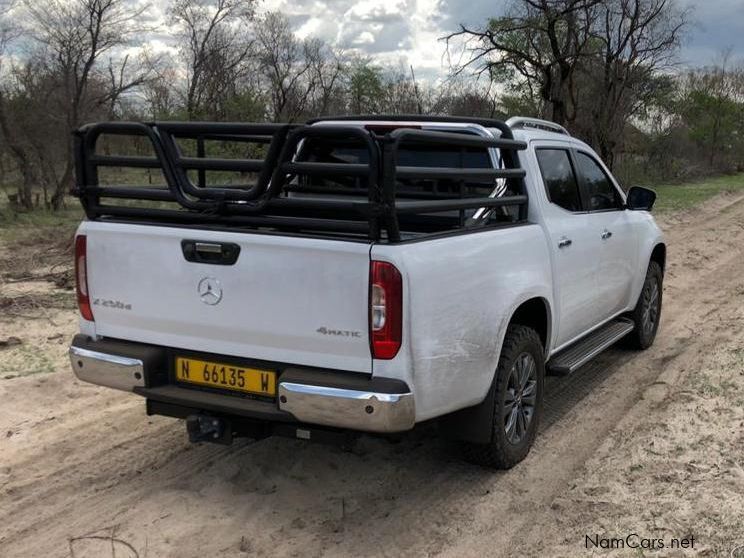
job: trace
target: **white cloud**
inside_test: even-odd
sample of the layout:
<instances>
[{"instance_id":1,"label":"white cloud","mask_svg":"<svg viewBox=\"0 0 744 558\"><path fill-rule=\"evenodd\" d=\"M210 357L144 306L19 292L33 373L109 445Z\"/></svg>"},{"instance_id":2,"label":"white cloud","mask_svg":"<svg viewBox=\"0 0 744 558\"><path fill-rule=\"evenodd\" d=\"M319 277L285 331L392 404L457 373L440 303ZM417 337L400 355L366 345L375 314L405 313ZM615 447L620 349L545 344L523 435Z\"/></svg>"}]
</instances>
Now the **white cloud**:
<instances>
[{"instance_id":1,"label":"white cloud","mask_svg":"<svg viewBox=\"0 0 744 558\"><path fill-rule=\"evenodd\" d=\"M292 20L302 21L297 27L296 34L300 37L317 36L331 44L344 50L372 56L381 63L398 65L408 73L408 65L413 65L418 79L433 79L447 72L443 64L444 44L437 39L444 33L441 27L441 0L267 0L262 4L265 10L279 11Z\"/></svg>"},{"instance_id":2,"label":"white cloud","mask_svg":"<svg viewBox=\"0 0 744 558\"><path fill-rule=\"evenodd\" d=\"M502 15L508 0L489 1L479 0L264 0L259 4L262 11L279 11L288 17L299 38L318 37L332 45L348 51L368 55L382 63L398 65L408 73L408 65L413 65L418 79L433 80L446 75L445 44L439 39L446 34L457 29L459 24L483 25L489 17ZM691 6L696 25L691 29L689 40L683 45L680 57L682 63L688 65L700 65L713 62L722 49L734 47L733 58L738 61L744 58L744 0L678 0L680 6ZM154 21L160 22L163 32L153 34L153 48L157 51L171 50L163 2L154 2L148 11ZM146 0L132 0L139 3Z\"/></svg>"},{"instance_id":3,"label":"white cloud","mask_svg":"<svg viewBox=\"0 0 744 558\"><path fill-rule=\"evenodd\" d=\"M364 31L359 35L354 43L356 47L356 45L362 45L371 44L374 42L375 38L374 34L368 31Z\"/></svg>"}]
</instances>

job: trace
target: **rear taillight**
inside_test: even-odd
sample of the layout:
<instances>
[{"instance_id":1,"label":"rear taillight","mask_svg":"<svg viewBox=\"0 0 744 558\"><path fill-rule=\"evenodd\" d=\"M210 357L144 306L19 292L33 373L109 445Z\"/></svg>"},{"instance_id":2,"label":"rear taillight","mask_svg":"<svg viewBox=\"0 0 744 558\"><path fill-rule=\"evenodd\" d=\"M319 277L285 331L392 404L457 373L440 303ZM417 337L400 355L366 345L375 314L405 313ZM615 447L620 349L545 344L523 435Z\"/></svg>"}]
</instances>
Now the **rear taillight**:
<instances>
[{"instance_id":1,"label":"rear taillight","mask_svg":"<svg viewBox=\"0 0 744 558\"><path fill-rule=\"evenodd\" d=\"M89 321L93 321L94 319L90 303L87 278L87 244L85 235L78 235L75 240L75 271L77 299L80 312L83 318Z\"/></svg>"},{"instance_id":2,"label":"rear taillight","mask_svg":"<svg viewBox=\"0 0 744 558\"><path fill-rule=\"evenodd\" d=\"M370 268L370 330L372 353L374 359L391 359L395 357L401 345L402 339L402 280L400 272L391 263L380 261L372 261Z\"/></svg>"}]
</instances>

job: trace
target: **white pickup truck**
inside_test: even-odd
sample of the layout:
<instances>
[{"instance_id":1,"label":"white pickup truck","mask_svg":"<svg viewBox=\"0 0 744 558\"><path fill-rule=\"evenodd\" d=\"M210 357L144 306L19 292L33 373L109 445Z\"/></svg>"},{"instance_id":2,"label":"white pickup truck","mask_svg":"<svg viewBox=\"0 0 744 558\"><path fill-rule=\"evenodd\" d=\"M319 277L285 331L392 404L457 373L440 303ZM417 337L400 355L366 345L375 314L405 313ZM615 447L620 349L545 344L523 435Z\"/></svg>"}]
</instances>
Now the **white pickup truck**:
<instances>
[{"instance_id":1,"label":"white pickup truck","mask_svg":"<svg viewBox=\"0 0 744 558\"><path fill-rule=\"evenodd\" d=\"M568 374L622 338L639 350L652 345L659 324L666 250L662 235L649 212L656 194L638 186L625 194L592 149L553 123L525 118L498 120L413 116L323 118L303 124L102 123L85 126L76 133L77 188L88 218L78 228L75 244L80 330L70 349L72 369L80 380L136 393L146 399L147 413L186 419L190 440L229 443L235 435L258 437L274 434L321 440L354 432L397 433L437 418L444 432L462 441L465 457L488 466L510 468L525 457L534 439L542 410L545 372Z\"/></svg>"}]
</instances>

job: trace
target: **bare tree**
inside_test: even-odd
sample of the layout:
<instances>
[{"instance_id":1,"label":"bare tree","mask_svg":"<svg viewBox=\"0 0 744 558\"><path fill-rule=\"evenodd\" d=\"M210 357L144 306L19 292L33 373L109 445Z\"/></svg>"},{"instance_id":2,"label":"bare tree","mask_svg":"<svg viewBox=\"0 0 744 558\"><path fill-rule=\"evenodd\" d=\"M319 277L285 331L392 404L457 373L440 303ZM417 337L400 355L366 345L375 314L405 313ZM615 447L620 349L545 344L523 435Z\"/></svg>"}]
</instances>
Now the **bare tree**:
<instances>
[{"instance_id":1,"label":"bare tree","mask_svg":"<svg viewBox=\"0 0 744 558\"><path fill-rule=\"evenodd\" d=\"M516 0L503 17L491 19L485 28L471 28L461 25L460 30L445 37L449 48L459 41L464 41L465 60L456 64L455 73L459 74L472 69L477 75L487 74L491 80L496 80L516 76L536 86L550 118L557 123L566 124L576 117L576 105L574 81L577 68L584 56L591 52L592 27L597 16L597 6L602 0Z\"/></svg>"},{"instance_id":2,"label":"bare tree","mask_svg":"<svg viewBox=\"0 0 744 558\"><path fill-rule=\"evenodd\" d=\"M520 93L504 98L505 104L530 108L536 91L544 106L543 113L554 121L568 126L595 146L610 167L620 147L627 122L643 113L669 84L662 71L672 63L689 20L688 11L676 9L676 0L516 0L505 16L492 19L484 29L462 28L445 38L450 44L457 39L464 40L466 59L454 69L459 75L471 68L478 74L486 73L491 81L502 79L508 84L507 90Z\"/></svg>"},{"instance_id":3,"label":"bare tree","mask_svg":"<svg viewBox=\"0 0 744 558\"><path fill-rule=\"evenodd\" d=\"M683 34L689 25L689 11L677 9L674 0L611 0L603 3L597 23L592 33L599 47L596 58L585 64L586 84L584 88L585 106L591 109L590 129L585 133L611 168L616 151L621 141L626 123L650 105L660 86L664 87L665 81L659 72L669 68L674 62Z\"/></svg>"},{"instance_id":4,"label":"bare tree","mask_svg":"<svg viewBox=\"0 0 744 558\"><path fill-rule=\"evenodd\" d=\"M144 9L134 7L126 0L47 0L41 3L28 0L23 4L29 19L28 36L36 47L27 61L15 68L15 107L12 115L8 109L12 105L6 87L0 100L0 124L11 151L29 188L38 180L45 192L51 190L50 206L56 210L64 205L64 198L73 183L73 155L72 132L88 118L103 108L106 115L110 114L110 108L122 94L143 81L144 76L125 60L115 72L111 60L109 72L99 71L99 63L103 55L115 56L115 50L126 45L131 38L143 29L137 23ZM54 158L52 145L58 132L61 144L59 157ZM49 131L57 130L53 137ZM21 200L26 206L29 200Z\"/></svg>"},{"instance_id":5,"label":"bare tree","mask_svg":"<svg viewBox=\"0 0 744 558\"><path fill-rule=\"evenodd\" d=\"M14 113L20 108L28 105L28 99L14 95L11 70L5 60L5 54L10 43L21 35L22 29L16 24L17 18L17 13L13 11L16 6L14 1L1 1L0 6L0 81L0 128L0 134L4 141L5 150L15 162L21 177L16 194L8 195L12 205L27 209L31 209L34 205L33 190L38 182L39 174L36 163L32 155L32 147L23 135L17 133L16 121L13 117Z\"/></svg>"},{"instance_id":6,"label":"bare tree","mask_svg":"<svg viewBox=\"0 0 744 558\"><path fill-rule=\"evenodd\" d=\"M382 112L394 114L412 114L428 112L422 105L421 100L421 92L417 90L416 84L403 69L399 69L383 72L383 87Z\"/></svg>"},{"instance_id":7,"label":"bare tree","mask_svg":"<svg viewBox=\"0 0 744 558\"><path fill-rule=\"evenodd\" d=\"M145 113L148 118L157 119L166 118L175 114L179 111L179 105L178 94L174 84L178 83L178 69L169 56L151 56L149 50L145 49L143 56L145 63L150 68L150 78L142 84L141 91L146 107Z\"/></svg>"},{"instance_id":8,"label":"bare tree","mask_svg":"<svg viewBox=\"0 0 744 558\"><path fill-rule=\"evenodd\" d=\"M274 121L286 120L293 121L303 113L317 85L317 78L312 71L314 62L313 55L319 52L314 50L312 43L302 42L294 34L286 17L277 12L270 12L265 15L257 26L256 33L259 49L259 61L262 75L268 90L269 104L269 116Z\"/></svg>"},{"instance_id":9,"label":"bare tree","mask_svg":"<svg viewBox=\"0 0 744 558\"><path fill-rule=\"evenodd\" d=\"M449 79L447 83L439 87L441 98L439 102L435 104L435 112L440 112L452 115L482 117L492 118L497 116L499 101L499 96L492 84L478 84L471 81L454 77Z\"/></svg>"},{"instance_id":10,"label":"bare tree","mask_svg":"<svg viewBox=\"0 0 744 558\"><path fill-rule=\"evenodd\" d=\"M119 60L109 59L107 67L107 80L105 88L98 100L99 104L106 106L108 118L112 119L116 118L116 108L125 94L132 90L140 88L152 79L152 61L145 58L132 62L132 55L125 55Z\"/></svg>"},{"instance_id":11,"label":"bare tree","mask_svg":"<svg viewBox=\"0 0 744 558\"><path fill-rule=\"evenodd\" d=\"M341 113L345 104L342 98L343 94L342 82L346 69L342 60L343 52L336 52L320 39L308 39L305 43L305 53L310 64L310 81L315 84L314 95L308 108L308 112L314 115L324 115L330 113Z\"/></svg>"},{"instance_id":12,"label":"bare tree","mask_svg":"<svg viewBox=\"0 0 744 558\"><path fill-rule=\"evenodd\" d=\"M178 26L181 42L181 54L186 64L187 76L185 102L188 118L194 118L206 112L214 113L215 109L234 88L237 80L245 69L245 64L252 52L253 43L247 27L254 15L255 0L175 0L170 9L172 20Z\"/></svg>"}]
</instances>

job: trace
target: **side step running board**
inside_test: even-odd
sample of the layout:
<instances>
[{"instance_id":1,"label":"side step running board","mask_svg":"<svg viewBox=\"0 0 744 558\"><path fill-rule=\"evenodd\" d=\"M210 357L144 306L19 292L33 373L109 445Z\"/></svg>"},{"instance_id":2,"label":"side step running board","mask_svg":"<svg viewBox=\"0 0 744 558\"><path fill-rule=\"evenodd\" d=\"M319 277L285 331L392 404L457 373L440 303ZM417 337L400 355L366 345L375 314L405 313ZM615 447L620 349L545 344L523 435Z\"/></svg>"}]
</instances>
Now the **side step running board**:
<instances>
[{"instance_id":1,"label":"side step running board","mask_svg":"<svg viewBox=\"0 0 744 558\"><path fill-rule=\"evenodd\" d=\"M634 329L634 325L632 321L626 318L616 318L550 359L547 365L551 372L557 374L566 374L571 373L615 343Z\"/></svg>"}]
</instances>

